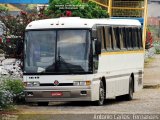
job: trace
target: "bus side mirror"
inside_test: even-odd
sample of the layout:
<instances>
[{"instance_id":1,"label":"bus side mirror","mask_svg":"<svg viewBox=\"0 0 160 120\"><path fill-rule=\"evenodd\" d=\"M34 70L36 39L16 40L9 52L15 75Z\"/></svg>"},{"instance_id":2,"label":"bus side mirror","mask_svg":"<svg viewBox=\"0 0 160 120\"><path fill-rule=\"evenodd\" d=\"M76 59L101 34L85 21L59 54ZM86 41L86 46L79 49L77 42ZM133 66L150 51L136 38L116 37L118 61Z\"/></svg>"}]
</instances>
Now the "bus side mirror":
<instances>
[{"instance_id":1,"label":"bus side mirror","mask_svg":"<svg viewBox=\"0 0 160 120\"><path fill-rule=\"evenodd\" d=\"M98 38L97 37L97 30L95 29L93 29L91 35L92 39Z\"/></svg>"},{"instance_id":2,"label":"bus side mirror","mask_svg":"<svg viewBox=\"0 0 160 120\"><path fill-rule=\"evenodd\" d=\"M101 53L101 42L97 40L95 42L95 51L96 55L102 54Z\"/></svg>"}]
</instances>

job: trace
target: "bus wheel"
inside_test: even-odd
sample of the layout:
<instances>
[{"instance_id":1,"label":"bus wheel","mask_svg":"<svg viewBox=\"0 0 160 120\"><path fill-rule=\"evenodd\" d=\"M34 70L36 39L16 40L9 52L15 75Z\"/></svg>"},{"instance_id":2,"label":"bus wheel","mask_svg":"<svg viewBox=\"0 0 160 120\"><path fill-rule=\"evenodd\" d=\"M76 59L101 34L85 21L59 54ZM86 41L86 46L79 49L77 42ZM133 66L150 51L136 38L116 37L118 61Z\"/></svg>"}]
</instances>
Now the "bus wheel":
<instances>
[{"instance_id":1,"label":"bus wheel","mask_svg":"<svg viewBox=\"0 0 160 120\"><path fill-rule=\"evenodd\" d=\"M100 81L99 94L99 100L97 101L97 105L100 106L104 104L105 94L104 85L102 81Z\"/></svg>"},{"instance_id":2,"label":"bus wheel","mask_svg":"<svg viewBox=\"0 0 160 120\"><path fill-rule=\"evenodd\" d=\"M48 106L49 102L38 102L38 106Z\"/></svg>"},{"instance_id":3,"label":"bus wheel","mask_svg":"<svg viewBox=\"0 0 160 120\"><path fill-rule=\"evenodd\" d=\"M129 79L129 94L125 95L125 99L128 100L132 100L133 98L134 87L133 82L133 78L131 76Z\"/></svg>"}]
</instances>

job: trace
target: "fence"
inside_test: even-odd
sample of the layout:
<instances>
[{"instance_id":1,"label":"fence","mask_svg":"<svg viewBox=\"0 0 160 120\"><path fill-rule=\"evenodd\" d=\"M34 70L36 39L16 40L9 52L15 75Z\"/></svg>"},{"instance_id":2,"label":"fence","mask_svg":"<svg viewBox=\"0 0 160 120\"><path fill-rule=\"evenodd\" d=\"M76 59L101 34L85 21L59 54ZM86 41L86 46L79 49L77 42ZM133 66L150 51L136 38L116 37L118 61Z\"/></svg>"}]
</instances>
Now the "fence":
<instances>
[{"instance_id":1,"label":"fence","mask_svg":"<svg viewBox=\"0 0 160 120\"><path fill-rule=\"evenodd\" d=\"M128 1L124 0L90 0L88 1L92 1L96 3L101 6L102 6L107 9L109 9L107 10L111 13L109 13L111 17L143 17L144 15L144 0L133 0L129 1L129 0Z\"/></svg>"}]
</instances>

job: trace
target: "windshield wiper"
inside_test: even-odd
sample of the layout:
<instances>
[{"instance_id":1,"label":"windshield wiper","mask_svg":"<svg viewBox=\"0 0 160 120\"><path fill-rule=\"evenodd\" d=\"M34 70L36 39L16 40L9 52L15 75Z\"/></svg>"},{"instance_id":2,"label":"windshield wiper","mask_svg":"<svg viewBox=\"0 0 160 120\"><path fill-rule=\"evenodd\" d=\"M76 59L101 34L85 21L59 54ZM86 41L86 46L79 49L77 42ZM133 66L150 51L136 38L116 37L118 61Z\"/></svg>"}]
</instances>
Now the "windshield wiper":
<instances>
[{"instance_id":1,"label":"windshield wiper","mask_svg":"<svg viewBox=\"0 0 160 120\"><path fill-rule=\"evenodd\" d=\"M69 66L68 67L68 63L66 63L64 59L60 54L60 48L58 48L58 65L59 63L58 68L61 62L61 60L66 67L69 72L69 73L73 73L73 72ZM56 62L57 64L57 61Z\"/></svg>"},{"instance_id":2,"label":"windshield wiper","mask_svg":"<svg viewBox=\"0 0 160 120\"><path fill-rule=\"evenodd\" d=\"M63 63L66 67L69 72L72 73L73 73L73 72L69 66L68 67L68 63L66 63L63 57L58 54L58 64L61 64L63 61Z\"/></svg>"}]
</instances>

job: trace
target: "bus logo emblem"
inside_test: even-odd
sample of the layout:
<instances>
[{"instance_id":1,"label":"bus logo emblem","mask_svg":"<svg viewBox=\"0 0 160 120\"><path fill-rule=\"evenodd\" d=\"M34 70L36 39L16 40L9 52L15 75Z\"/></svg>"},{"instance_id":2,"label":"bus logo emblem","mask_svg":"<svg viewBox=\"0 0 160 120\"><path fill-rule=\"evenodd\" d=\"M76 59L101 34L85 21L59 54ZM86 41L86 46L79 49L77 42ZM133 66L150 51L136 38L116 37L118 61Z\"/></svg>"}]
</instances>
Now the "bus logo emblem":
<instances>
[{"instance_id":1,"label":"bus logo emblem","mask_svg":"<svg viewBox=\"0 0 160 120\"><path fill-rule=\"evenodd\" d=\"M56 86L60 85L59 84L59 83L56 79L54 82L55 87Z\"/></svg>"}]
</instances>

